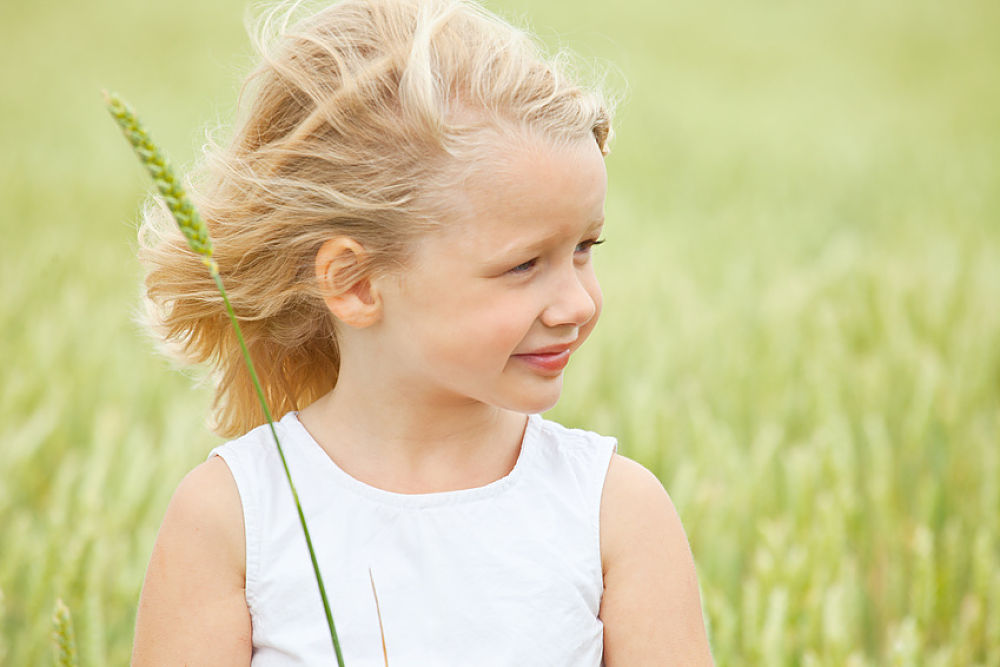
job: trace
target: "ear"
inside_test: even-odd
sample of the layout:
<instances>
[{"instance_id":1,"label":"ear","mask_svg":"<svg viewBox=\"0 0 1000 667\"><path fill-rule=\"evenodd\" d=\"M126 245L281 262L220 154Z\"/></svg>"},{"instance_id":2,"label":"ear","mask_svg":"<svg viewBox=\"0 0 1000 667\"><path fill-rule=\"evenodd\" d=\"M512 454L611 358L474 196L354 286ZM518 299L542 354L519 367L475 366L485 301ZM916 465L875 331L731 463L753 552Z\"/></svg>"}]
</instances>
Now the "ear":
<instances>
[{"instance_id":1,"label":"ear","mask_svg":"<svg viewBox=\"0 0 1000 667\"><path fill-rule=\"evenodd\" d=\"M363 246L350 237L339 236L327 240L318 250L315 260L315 273L325 303L332 314L341 322L355 328L366 328L380 320L382 309L381 299L369 276L361 273L369 255Z\"/></svg>"}]
</instances>

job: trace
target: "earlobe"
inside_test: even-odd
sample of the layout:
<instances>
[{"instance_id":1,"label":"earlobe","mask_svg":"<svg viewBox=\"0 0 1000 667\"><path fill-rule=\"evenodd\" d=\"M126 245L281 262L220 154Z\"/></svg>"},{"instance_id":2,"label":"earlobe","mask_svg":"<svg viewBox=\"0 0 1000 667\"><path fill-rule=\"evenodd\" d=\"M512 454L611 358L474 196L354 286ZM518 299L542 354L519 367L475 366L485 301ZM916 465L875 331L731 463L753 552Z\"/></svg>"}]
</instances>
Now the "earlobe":
<instances>
[{"instance_id":1,"label":"earlobe","mask_svg":"<svg viewBox=\"0 0 1000 667\"><path fill-rule=\"evenodd\" d=\"M340 236L329 239L318 250L315 260L315 274L323 299L331 313L340 321L351 327L362 328L375 324L381 318L381 300L368 272L369 254L361 244L349 237Z\"/></svg>"}]
</instances>

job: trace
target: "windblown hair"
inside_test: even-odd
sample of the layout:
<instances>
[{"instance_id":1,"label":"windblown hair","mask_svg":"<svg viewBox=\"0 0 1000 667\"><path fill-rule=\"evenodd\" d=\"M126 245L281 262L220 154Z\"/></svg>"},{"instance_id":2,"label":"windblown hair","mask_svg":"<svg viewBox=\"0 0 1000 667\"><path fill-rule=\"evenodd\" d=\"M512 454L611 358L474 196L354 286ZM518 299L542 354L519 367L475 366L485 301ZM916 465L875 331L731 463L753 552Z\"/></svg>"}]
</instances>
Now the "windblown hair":
<instances>
[{"instance_id":1,"label":"windblown hair","mask_svg":"<svg viewBox=\"0 0 1000 667\"><path fill-rule=\"evenodd\" d=\"M241 94L241 117L227 146L211 145L193 179L192 196L213 237L215 256L274 416L305 406L335 387L340 359L334 323L314 275L315 254L326 240L344 234L365 247L368 260L341 278L347 288L361 277L403 268L413 240L443 219L445 193L460 183L463 173L497 152L483 150L486 131L502 137L518 132L559 144L592 136L605 155L610 133L610 107L600 93L579 86L567 72L563 55L548 57L530 37L468 0L344 0L294 22L299 4L282 5L262 16L256 36L262 64L249 76ZM148 321L171 355L186 363L208 363L217 382L212 427L222 436L235 436L265 421L215 284L196 255L191 254L162 206L149 206L140 233L140 258L145 268Z\"/></svg>"}]
</instances>

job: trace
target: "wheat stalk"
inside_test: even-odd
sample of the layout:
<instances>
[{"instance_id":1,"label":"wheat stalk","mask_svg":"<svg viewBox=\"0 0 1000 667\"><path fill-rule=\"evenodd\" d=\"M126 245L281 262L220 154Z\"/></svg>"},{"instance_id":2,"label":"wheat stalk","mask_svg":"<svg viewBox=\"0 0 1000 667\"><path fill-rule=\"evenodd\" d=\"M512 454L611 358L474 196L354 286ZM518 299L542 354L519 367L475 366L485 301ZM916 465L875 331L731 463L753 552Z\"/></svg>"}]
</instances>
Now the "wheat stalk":
<instances>
[{"instance_id":1,"label":"wheat stalk","mask_svg":"<svg viewBox=\"0 0 1000 667\"><path fill-rule=\"evenodd\" d=\"M52 617L53 629L52 638L55 660L57 667L76 667L78 663L76 644L70 611L61 599L57 599L54 612Z\"/></svg>"},{"instance_id":2,"label":"wheat stalk","mask_svg":"<svg viewBox=\"0 0 1000 667\"><path fill-rule=\"evenodd\" d=\"M267 420L289 484L303 531L320 593L338 665L344 667L341 649L329 603L306 521L276 429L253 363L244 340L242 332L220 277L218 266L212 255L212 245L207 227L188 197L166 158L153 141L133 110L115 94L104 92L105 104L149 173L186 239L191 250L201 256L223 298L228 315L233 326L255 389Z\"/></svg>"}]
</instances>

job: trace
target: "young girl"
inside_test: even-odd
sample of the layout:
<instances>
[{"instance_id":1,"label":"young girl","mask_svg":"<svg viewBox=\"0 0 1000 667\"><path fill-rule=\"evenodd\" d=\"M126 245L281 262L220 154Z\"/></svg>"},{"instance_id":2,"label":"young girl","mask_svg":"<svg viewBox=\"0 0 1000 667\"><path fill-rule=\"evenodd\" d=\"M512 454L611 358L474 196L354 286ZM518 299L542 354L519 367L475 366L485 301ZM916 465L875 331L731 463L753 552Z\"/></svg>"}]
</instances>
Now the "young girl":
<instances>
[{"instance_id":1,"label":"young girl","mask_svg":"<svg viewBox=\"0 0 1000 667\"><path fill-rule=\"evenodd\" d=\"M380 623L370 578L375 580L389 664L405 667L425 665L695 665L711 663L690 548L668 496L652 473L615 453L615 440L538 417L558 401L565 366L596 325L602 301L590 254L602 240L610 114L599 95L576 85L521 32L465 0L344 0L296 23L272 18L265 23L278 32L251 81L250 107L229 145L210 154L196 199L215 241L215 254L264 386L310 529L348 667L383 665ZM217 372L216 427L224 435L246 434L222 446L182 481L169 505L149 565L139 607L133 660L136 665L334 665L334 654L306 545L280 461L211 278L168 221L151 212L143 251L154 326L186 361L210 363Z\"/></svg>"}]
</instances>

